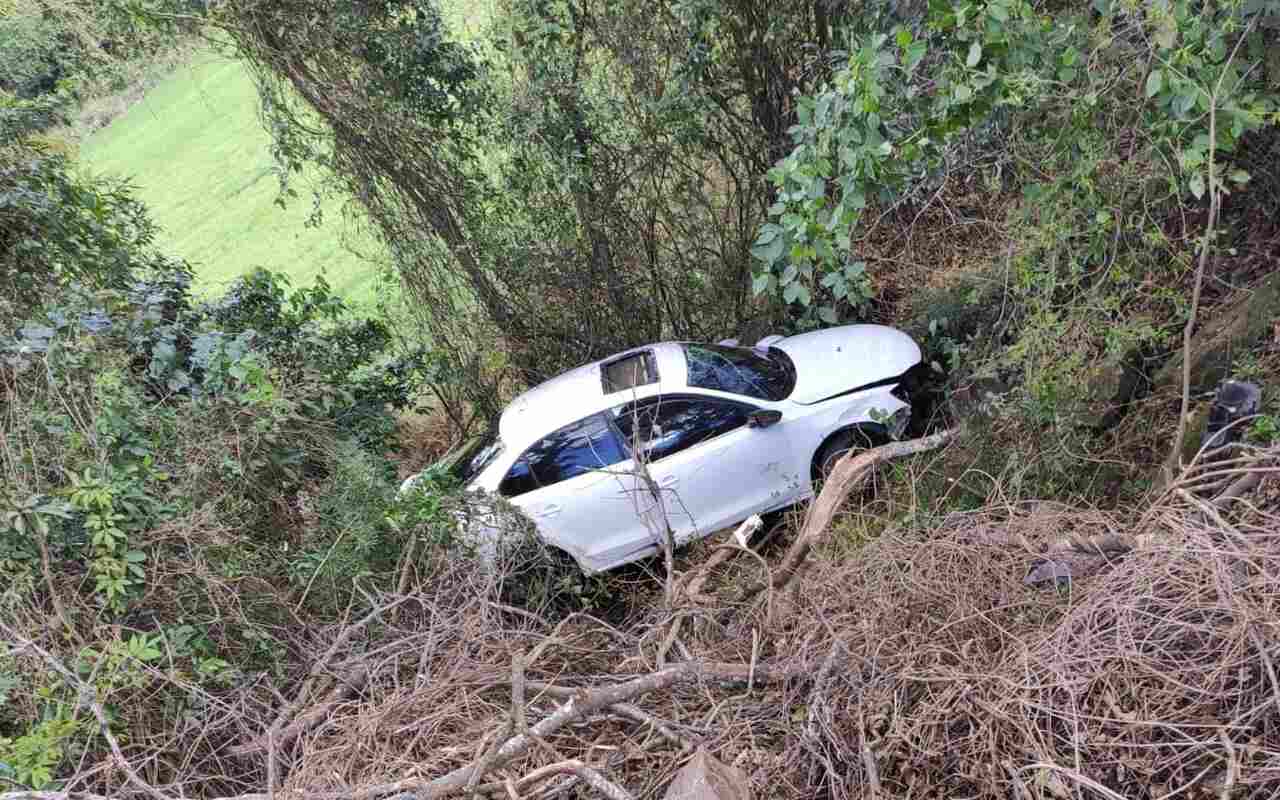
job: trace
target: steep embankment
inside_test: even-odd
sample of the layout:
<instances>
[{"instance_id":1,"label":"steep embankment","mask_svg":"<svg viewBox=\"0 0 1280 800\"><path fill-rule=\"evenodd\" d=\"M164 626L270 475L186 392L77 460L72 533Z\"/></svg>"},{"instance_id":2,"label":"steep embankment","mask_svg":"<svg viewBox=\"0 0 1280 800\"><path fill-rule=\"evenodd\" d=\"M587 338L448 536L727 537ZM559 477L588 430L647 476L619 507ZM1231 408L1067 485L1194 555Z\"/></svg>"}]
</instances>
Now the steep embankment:
<instances>
[{"instance_id":1,"label":"steep embankment","mask_svg":"<svg viewBox=\"0 0 1280 800\"><path fill-rule=\"evenodd\" d=\"M204 289L226 283L249 269L259 266L288 274L295 285L307 285L321 272L339 293L356 301L371 297L376 267L344 248L340 201L329 200L323 204L323 224L314 228L305 225L313 206L308 190L312 181L299 181L299 195L282 210L275 202L280 193L267 136L259 119L257 95L249 75L240 63L203 51L186 66L179 68L123 115L87 139L82 147L82 160L93 171L131 177L137 191L163 229L160 250L187 259L195 266L199 282ZM364 252L377 251L369 241L356 239L355 245Z\"/></svg>"}]
</instances>

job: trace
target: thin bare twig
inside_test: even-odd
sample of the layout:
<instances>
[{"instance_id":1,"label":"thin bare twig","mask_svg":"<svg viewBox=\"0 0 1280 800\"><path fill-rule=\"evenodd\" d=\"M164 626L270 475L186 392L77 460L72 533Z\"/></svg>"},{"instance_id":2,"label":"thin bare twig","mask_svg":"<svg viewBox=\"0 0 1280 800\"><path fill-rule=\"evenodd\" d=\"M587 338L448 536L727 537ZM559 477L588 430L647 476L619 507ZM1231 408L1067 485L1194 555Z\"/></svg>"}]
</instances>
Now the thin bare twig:
<instances>
[{"instance_id":1,"label":"thin bare twig","mask_svg":"<svg viewBox=\"0 0 1280 800\"><path fill-rule=\"evenodd\" d=\"M1165 483L1171 483L1180 463L1190 403L1191 367L1191 351L1204 277L1216 234L1217 219L1221 201L1216 172L1217 108L1223 83L1240 47L1248 37L1256 20L1256 16L1243 31L1223 66L1222 71L1213 89L1209 94L1209 125L1207 163L1208 190L1210 199L1203 241L1193 282L1192 298L1182 337L1182 376L1180 408L1177 427L1165 467Z\"/></svg>"}]
</instances>

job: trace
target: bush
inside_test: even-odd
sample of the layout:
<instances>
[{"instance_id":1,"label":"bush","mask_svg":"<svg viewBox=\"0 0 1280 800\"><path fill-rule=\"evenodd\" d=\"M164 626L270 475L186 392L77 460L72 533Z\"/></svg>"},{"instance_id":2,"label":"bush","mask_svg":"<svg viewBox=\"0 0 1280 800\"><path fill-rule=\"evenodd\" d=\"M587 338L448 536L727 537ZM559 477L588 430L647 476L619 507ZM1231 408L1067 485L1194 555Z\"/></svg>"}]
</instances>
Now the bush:
<instances>
[{"instance_id":1,"label":"bush","mask_svg":"<svg viewBox=\"0 0 1280 800\"><path fill-rule=\"evenodd\" d=\"M45 644L92 685L121 738L161 717L214 722L219 694L231 692L257 670L286 679L298 662L287 631L301 618L321 625L347 607L366 605L369 590L396 580L402 539L387 517L393 508L395 468L386 455L396 409L412 402L427 351L400 352L382 321L358 317L324 285L293 291L276 276L256 272L207 304L193 301L187 265L163 258L151 248L152 224L126 187L80 180L65 160L28 151L4 173L20 190L6 193L3 210L21 225L5 229L4 276L19 293L6 293L0 353L0 622L39 640L49 624L59 633ZM0 663L0 776L28 787L56 787L68 764L96 756L101 740L93 726L60 726L60 714L77 702L77 689L29 653ZM224 729L195 747L216 749L238 734Z\"/></svg>"},{"instance_id":2,"label":"bush","mask_svg":"<svg viewBox=\"0 0 1280 800\"><path fill-rule=\"evenodd\" d=\"M128 183L78 176L68 158L22 146L0 147L0 298L0 326L6 328L16 322L27 308L38 308L44 301L56 297L60 289L74 282L86 289L124 289L133 276L152 272L171 273L182 267L150 249L157 231L142 205L134 198Z\"/></svg>"}]
</instances>

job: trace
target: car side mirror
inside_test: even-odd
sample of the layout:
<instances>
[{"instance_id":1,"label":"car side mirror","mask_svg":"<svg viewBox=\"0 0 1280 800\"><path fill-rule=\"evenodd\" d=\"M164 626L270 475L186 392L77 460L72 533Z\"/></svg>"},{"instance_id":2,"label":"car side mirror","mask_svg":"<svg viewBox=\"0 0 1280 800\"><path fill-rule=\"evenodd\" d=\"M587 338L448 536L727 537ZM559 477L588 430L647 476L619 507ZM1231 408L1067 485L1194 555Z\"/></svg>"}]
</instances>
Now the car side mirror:
<instances>
[{"instance_id":1,"label":"car side mirror","mask_svg":"<svg viewBox=\"0 0 1280 800\"><path fill-rule=\"evenodd\" d=\"M780 411L767 409L759 409L752 412L748 415L747 422L748 427L757 428L767 428L779 422L782 418L782 414Z\"/></svg>"}]
</instances>

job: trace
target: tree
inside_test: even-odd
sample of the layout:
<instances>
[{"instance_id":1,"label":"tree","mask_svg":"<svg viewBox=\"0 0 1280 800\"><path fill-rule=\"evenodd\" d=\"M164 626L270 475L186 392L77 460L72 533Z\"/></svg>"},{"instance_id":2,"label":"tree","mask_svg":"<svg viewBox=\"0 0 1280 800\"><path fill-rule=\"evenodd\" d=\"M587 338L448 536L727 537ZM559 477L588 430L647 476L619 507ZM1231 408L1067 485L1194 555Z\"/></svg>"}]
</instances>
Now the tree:
<instances>
[{"instance_id":1,"label":"tree","mask_svg":"<svg viewBox=\"0 0 1280 800\"><path fill-rule=\"evenodd\" d=\"M763 310L749 293L750 247L772 191L761 179L794 116L791 93L825 72L821 48L802 45L820 29L826 42L831 24L825 5L801 4L767 15L711 4L511 1L482 51L451 40L433 3L423 0L373 4L348 0L233 0L219 7L214 18L257 75L267 123L287 175L308 161L325 165L336 184L362 204L393 255L401 278L423 312L425 330L438 349L454 354L450 374L464 377L466 400L493 412L510 366L518 383L530 383L609 352L663 337L716 338L737 333Z\"/></svg>"}]
</instances>

